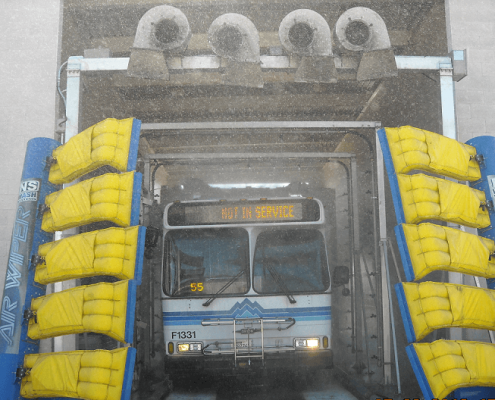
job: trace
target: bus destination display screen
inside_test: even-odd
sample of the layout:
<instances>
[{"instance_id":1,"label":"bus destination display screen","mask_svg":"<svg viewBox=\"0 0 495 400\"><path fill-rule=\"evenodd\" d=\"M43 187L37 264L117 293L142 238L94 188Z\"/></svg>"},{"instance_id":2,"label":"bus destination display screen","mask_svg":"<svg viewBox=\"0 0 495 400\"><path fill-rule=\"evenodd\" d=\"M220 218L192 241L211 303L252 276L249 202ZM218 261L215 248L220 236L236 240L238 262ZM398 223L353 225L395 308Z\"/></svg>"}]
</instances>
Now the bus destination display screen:
<instances>
[{"instance_id":1,"label":"bus destination display screen","mask_svg":"<svg viewBox=\"0 0 495 400\"><path fill-rule=\"evenodd\" d=\"M169 226L183 226L229 224L257 223L311 222L320 220L320 212L319 205L315 200L309 199L286 199L284 200L254 200L188 203L175 203L169 207L168 212L167 219Z\"/></svg>"}]
</instances>

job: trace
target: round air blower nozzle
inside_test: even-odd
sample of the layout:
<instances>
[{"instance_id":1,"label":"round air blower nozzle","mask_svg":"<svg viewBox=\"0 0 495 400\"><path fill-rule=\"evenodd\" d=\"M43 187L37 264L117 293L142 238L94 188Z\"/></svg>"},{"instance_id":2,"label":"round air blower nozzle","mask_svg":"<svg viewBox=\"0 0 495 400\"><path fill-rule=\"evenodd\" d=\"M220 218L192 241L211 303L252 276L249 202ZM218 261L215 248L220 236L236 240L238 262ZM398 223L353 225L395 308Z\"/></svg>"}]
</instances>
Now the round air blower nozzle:
<instances>
[{"instance_id":1,"label":"round air blower nozzle","mask_svg":"<svg viewBox=\"0 0 495 400\"><path fill-rule=\"evenodd\" d=\"M289 53L302 56L300 64L296 73L295 82L336 82L336 72L332 50L332 39L330 27L327 22L321 15L314 11L307 9L301 9L290 12L281 22L279 29L279 38L282 45Z\"/></svg>"},{"instance_id":2,"label":"round air blower nozzle","mask_svg":"<svg viewBox=\"0 0 495 400\"><path fill-rule=\"evenodd\" d=\"M259 34L253 22L243 15L232 13L228 13L220 16L213 21L208 31L208 40L215 54L219 56L239 62L245 62L260 63Z\"/></svg>"},{"instance_id":3,"label":"round air blower nozzle","mask_svg":"<svg viewBox=\"0 0 495 400\"><path fill-rule=\"evenodd\" d=\"M232 13L228 13L220 16L213 21L208 31L208 40L213 52L217 55L226 59L225 66L225 72L223 75L223 82L228 85L252 87L263 87L263 82L261 68L259 34L253 22L243 15Z\"/></svg>"},{"instance_id":4,"label":"round air blower nozzle","mask_svg":"<svg viewBox=\"0 0 495 400\"><path fill-rule=\"evenodd\" d=\"M336 24L335 31L338 38L343 47L350 51L359 52L363 53L357 72L357 80L366 80L377 79L387 77L397 76L398 74L395 58L386 26L382 18L373 10L363 7L356 7L348 10L341 15Z\"/></svg>"},{"instance_id":5,"label":"round air blower nozzle","mask_svg":"<svg viewBox=\"0 0 495 400\"><path fill-rule=\"evenodd\" d=\"M128 69L128 75L147 78L158 78L169 79L168 69L166 64L165 55L169 55L181 53L186 49L192 34L187 18L180 10L174 7L166 5L162 5L153 8L146 12L140 20L137 29L131 53Z\"/></svg>"}]
</instances>

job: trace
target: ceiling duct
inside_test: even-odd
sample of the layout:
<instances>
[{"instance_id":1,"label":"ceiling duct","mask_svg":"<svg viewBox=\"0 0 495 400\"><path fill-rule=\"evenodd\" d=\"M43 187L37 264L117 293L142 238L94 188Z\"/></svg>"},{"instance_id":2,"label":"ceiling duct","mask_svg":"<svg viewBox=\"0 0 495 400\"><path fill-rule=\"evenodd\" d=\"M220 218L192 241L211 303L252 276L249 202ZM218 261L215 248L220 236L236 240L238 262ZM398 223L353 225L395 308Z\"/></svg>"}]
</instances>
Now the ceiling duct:
<instances>
[{"instance_id":1,"label":"ceiling duct","mask_svg":"<svg viewBox=\"0 0 495 400\"><path fill-rule=\"evenodd\" d=\"M374 11L368 8L362 7L356 7L348 10L341 15L338 20L335 28L336 34L343 47L350 51L363 52L362 57L357 72L357 81L376 79L397 76L398 72L387 28L382 18Z\"/></svg>"},{"instance_id":2,"label":"ceiling duct","mask_svg":"<svg viewBox=\"0 0 495 400\"><path fill-rule=\"evenodd\" d=\"M225 65L225 72L223 75L223 82L228 85L251 87L263 87L263 81L261 68L260 53L259 34L253 22L243 15L232 13L222 15L213 21L208 31L208 41L215 54L224 58L222 65Z\"/></svg>"},{"instance_id":3,"label":"ceiling duct","mask_svg":"<svg viewBox=\"0 0 495 400\"><path fill-rule=\"evenodd\" d=\"M333 83L337 81L335 65L332 50L332 40L330 27L327 22L321 15L314 11L307 9L298 9L288 14L282 21L279 27L279 39L284 48L290 53L302 56L295 78L295 82L326 82Z\"/></svg>"},{"instance_id":4,"label":"ceiling duct","mask_svg":"<svg viewBox=\"0 0 495 400\"><path fill-rule=\"evenodd\" d=\"M146 78L169 79L169 74L166 62L166 55L178 54L182 52L186 49L191 37L191 30L187 18L182 11L174 7L166 5L162 5L153 8L146 12L140 20L137 29L130 57L128 69L128 74L132 76Z\"/></svg>"}]
</instances>

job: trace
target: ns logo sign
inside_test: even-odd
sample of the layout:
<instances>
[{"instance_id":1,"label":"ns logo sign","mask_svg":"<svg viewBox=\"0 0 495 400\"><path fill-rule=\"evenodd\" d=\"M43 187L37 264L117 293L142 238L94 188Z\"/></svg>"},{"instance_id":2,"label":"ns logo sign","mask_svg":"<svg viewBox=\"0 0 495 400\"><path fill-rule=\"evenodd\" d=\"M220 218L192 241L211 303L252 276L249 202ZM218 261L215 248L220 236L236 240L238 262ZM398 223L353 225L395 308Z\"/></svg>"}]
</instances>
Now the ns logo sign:
<instances>
[{"instance_id":1,"label":"ns logo sign","mask_svg":"<svg viewBox=\"0 0 495 400\"><path fill-rule=\"evenodd\" d=\"M19 202L32 201L38 201L38 193L40 189L40 180L25 180L21 182L19 193Z\"/></svg>"}]
</instances>

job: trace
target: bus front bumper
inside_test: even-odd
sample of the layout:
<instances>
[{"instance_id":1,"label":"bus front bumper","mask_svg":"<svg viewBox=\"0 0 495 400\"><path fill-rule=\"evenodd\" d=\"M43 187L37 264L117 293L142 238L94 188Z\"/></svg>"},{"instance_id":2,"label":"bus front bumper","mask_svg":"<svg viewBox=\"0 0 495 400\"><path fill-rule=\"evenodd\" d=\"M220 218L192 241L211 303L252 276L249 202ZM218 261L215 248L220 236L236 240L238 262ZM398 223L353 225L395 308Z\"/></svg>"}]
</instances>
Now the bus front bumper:
<instances>
[{"instance_id":1,"label":"bus front bumper","mask_svg":"<svg viewBox=\"0 0 495 400\"><path fill-rule=\"evenodd\" d=\"M287 370L300 371L318 369L325 369L333 367L333 354L331 350L313 350L311 351L273 352L264 354L264 360L259 357L254 356L249 358L238 358L236 366L233 354L198 355L178 356L173 356L167 355L165 358L165 369L168 374L204 373L221 374L241 374L248 371L263 370Z\"/></svg>"}]
</instances>

